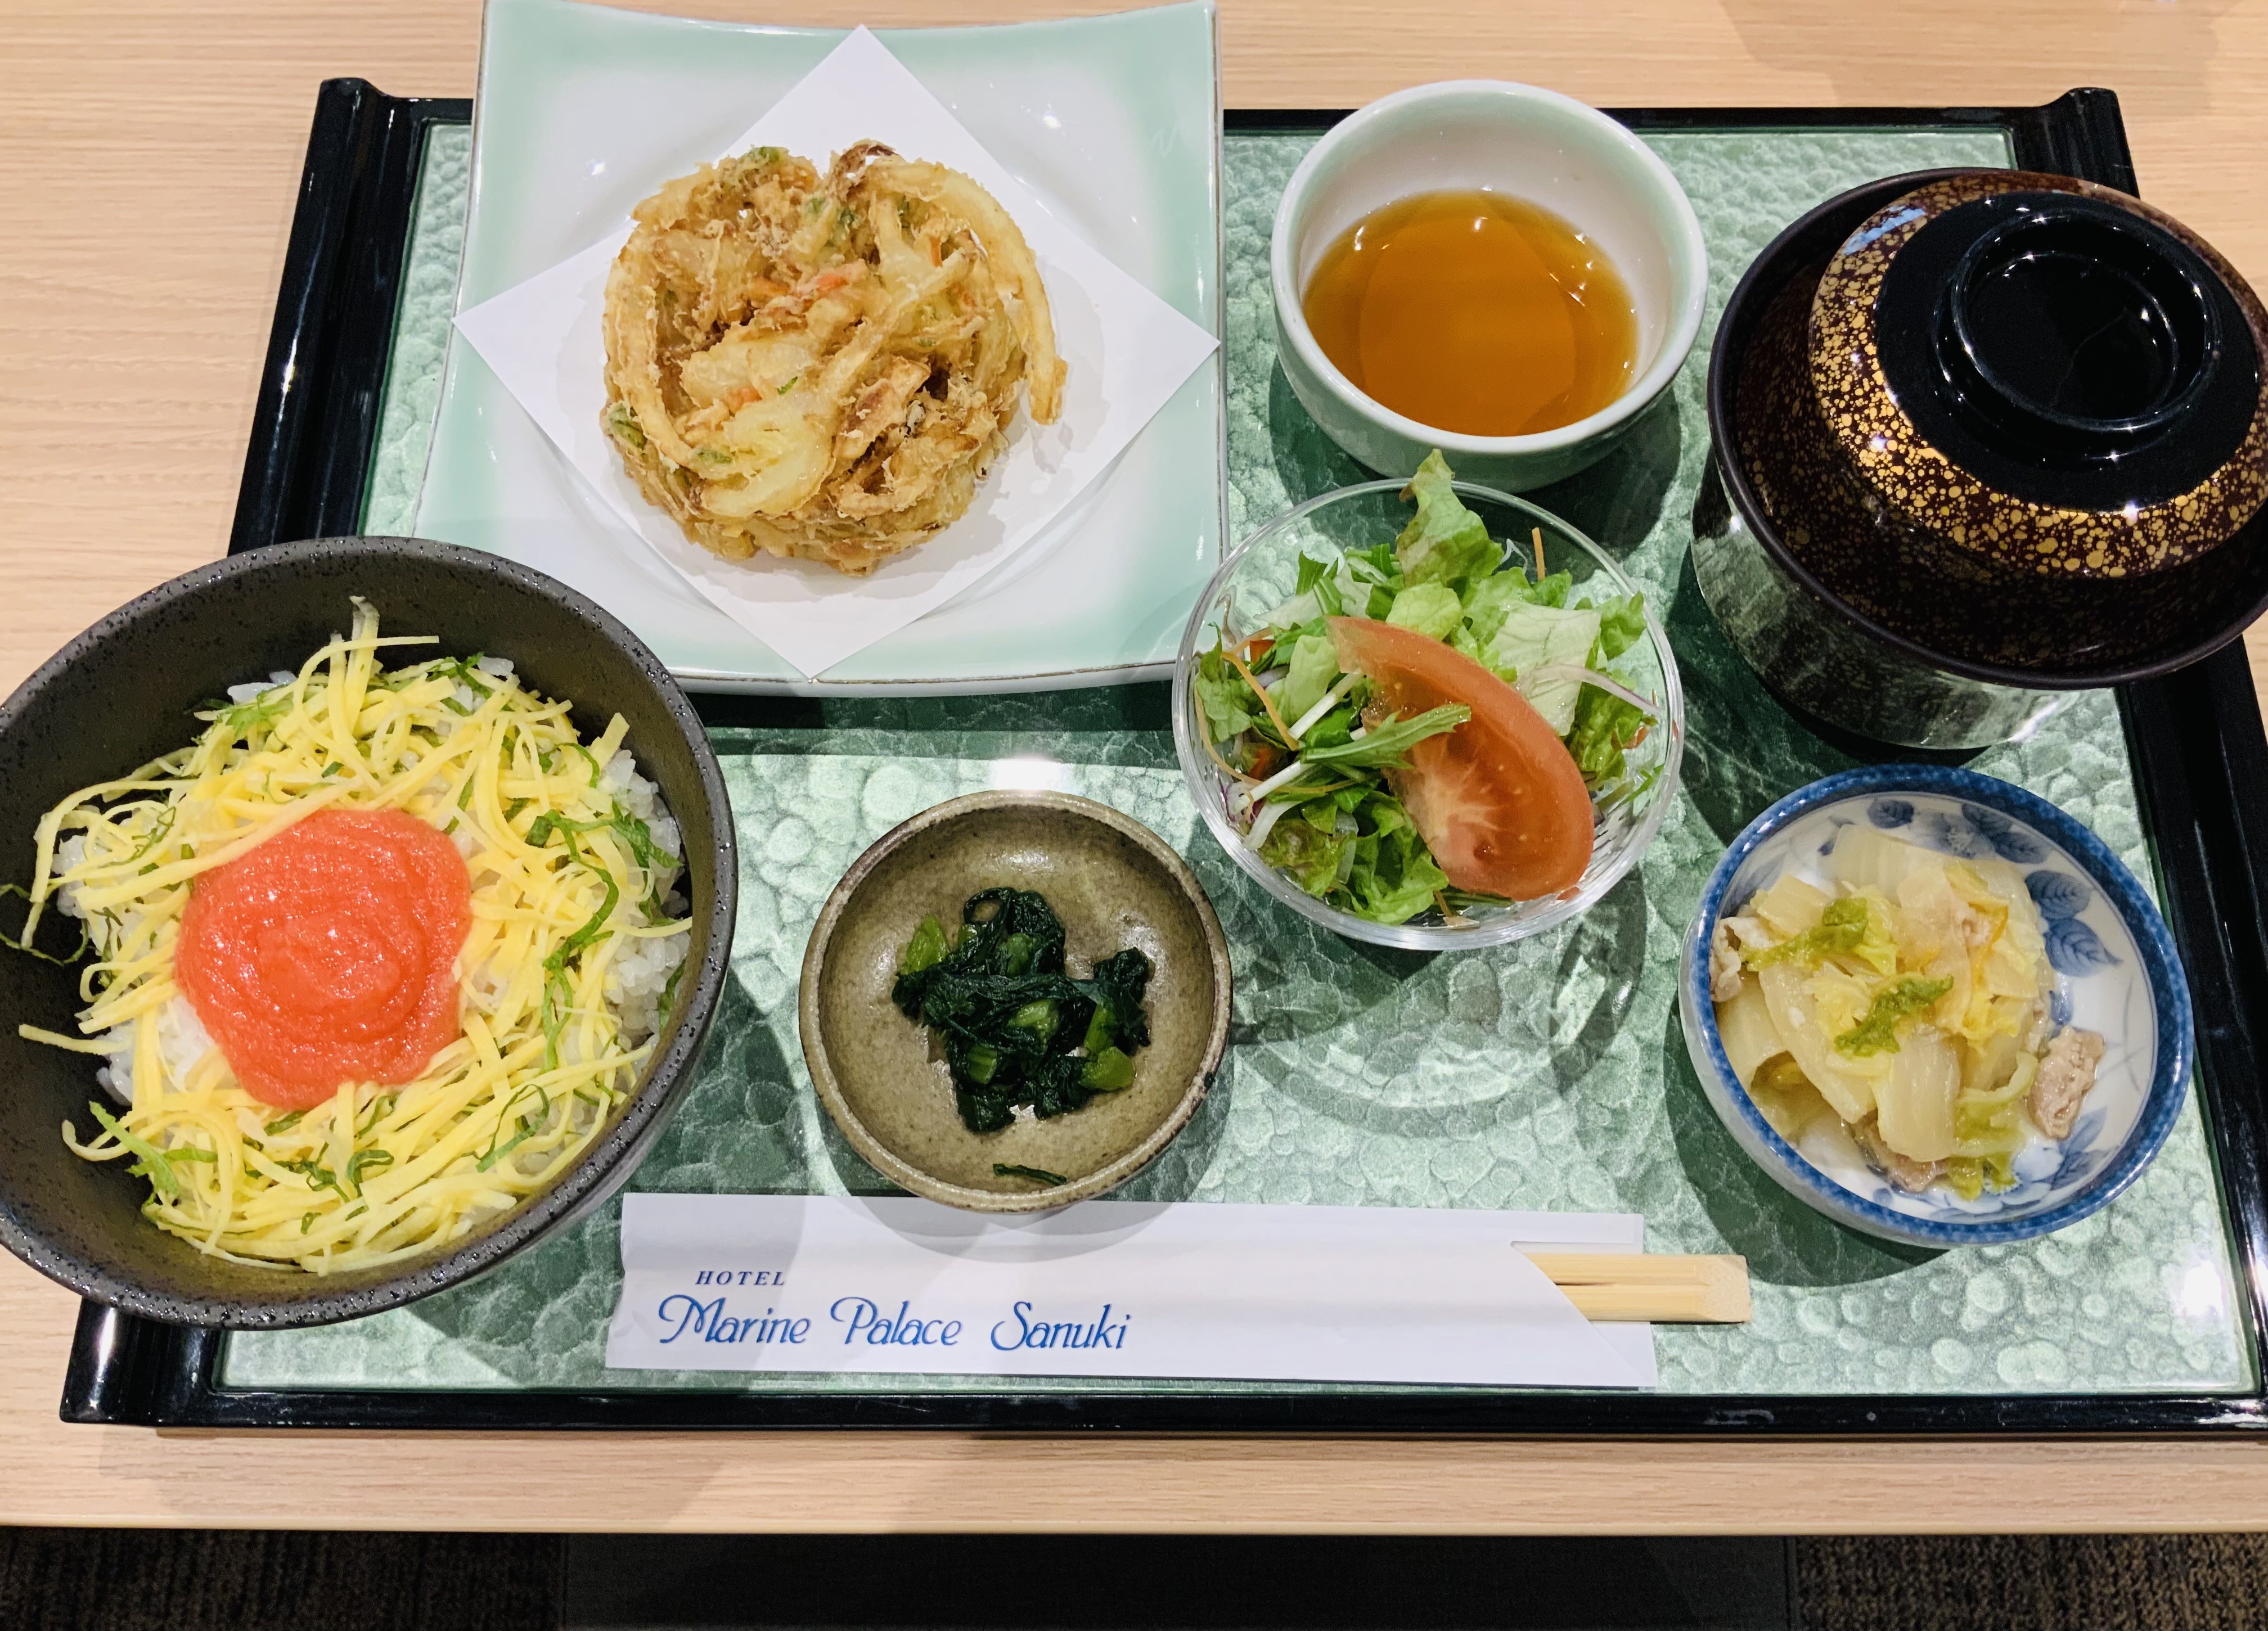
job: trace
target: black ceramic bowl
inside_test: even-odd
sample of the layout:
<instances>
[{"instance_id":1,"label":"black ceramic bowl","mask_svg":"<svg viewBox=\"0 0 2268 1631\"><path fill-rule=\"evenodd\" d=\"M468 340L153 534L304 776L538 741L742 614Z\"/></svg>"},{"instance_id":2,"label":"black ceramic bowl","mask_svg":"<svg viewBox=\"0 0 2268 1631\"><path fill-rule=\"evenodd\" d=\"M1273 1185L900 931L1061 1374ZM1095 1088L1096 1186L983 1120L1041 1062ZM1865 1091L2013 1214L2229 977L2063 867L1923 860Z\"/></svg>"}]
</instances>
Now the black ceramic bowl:
<instances>
[{"instance_id":1,"label":"black ceramic bowl","mask_svg":"<svg viewBox=\"0 0 2268 1631\"><path fill-rule=\"evenodd\" d=\"M2268 600L2268 511L2257 508L2268 426L2257 300L2212 249L2137 200L2064 179L1951 170L1891 177L1832 198L1790 226L1751 265L1730 298L1714 341L1709 389L1713 481L1694 518L1696 578L1729 640L1780 698L1830 723L1887 742L1932 748L1968 748L2008 738L2053 710L2069 692L2165 673L2233 639ZM2036 269L2070 263L2087 279L2106 265L2123 294L2139 290L2154 312L2180 317L2184 291L2196 295L2195 325L2160 324L2158 368L2101 371L2105 400L2058 401L2024 371L2046 366L2068 290Z\"/></svg>"},{"instance_id":2,"label":"black ceramic bowl","mask_svg":"<svg viewBox=\"0 0 2268 1631\"><path fill-rule=\"evenodd\" d=\"M606 1199L625 1179L688 1087L722 991L735 907L738 862L727 797L702 726L668 671L626 627L585 598L532 569L455 546L405 539L350 538L289 543L201 567L136 599L77 637L0 706L0 879L28 881L36 820L74 790L122 774L194 738L193 709L230 685L296 667L350 621L354 594L376 606L387 632L436 634L441 653L506 656L532 689L572 700L574 724L586 738L622 714L630 747L681 825L692 921L687 975L644 1072L611 1124L552 1185L453 1246L388 1267L325 1276L238 1266L202 1253L139 1216L147 1186L119 1163L88 1164L64 1148L58 1128L96 1095L93 1060L19 1039L18 1023L74 1033L77 972L0 949L0 1245L82 1296L158 1321L268 1329L327 1323L396 1306L471 1277Z\"/></svg>"}]
</instances>

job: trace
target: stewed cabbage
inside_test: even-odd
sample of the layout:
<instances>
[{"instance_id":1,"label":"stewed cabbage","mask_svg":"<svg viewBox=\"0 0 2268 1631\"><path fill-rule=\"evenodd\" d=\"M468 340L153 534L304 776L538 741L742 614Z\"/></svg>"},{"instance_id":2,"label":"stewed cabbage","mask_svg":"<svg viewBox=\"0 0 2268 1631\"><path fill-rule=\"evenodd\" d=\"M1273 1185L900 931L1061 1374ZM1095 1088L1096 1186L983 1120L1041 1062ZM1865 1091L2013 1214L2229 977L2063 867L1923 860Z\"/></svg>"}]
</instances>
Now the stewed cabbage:
<instances>
[{"instance_id":1,"label":"stewed cabbage","mask_svg":"<svg viewBox=\"0 0 2268 1631\"><path fill-rule=\"evenodd\" d=\"M1873 1165L1910 1193L1942 1182L1968 1199L2014 1184L2015 1154L2038 1135L2065 1136L2102 1049L2099 1036L2058 1030L2050 1010L2053 979L2039 914L2017 869L1999 858L1948 856L1871 827L1843 827L1815 878L1786 873L1719 922L1712 943L1711 985L1720 1034L1735 1075L1772 1125L1793 1143L1839 1123ZM2042 1061L2052 1057L2060 1088L2050 1104L2040 1098Z\"/></svg>"}]
</instances>

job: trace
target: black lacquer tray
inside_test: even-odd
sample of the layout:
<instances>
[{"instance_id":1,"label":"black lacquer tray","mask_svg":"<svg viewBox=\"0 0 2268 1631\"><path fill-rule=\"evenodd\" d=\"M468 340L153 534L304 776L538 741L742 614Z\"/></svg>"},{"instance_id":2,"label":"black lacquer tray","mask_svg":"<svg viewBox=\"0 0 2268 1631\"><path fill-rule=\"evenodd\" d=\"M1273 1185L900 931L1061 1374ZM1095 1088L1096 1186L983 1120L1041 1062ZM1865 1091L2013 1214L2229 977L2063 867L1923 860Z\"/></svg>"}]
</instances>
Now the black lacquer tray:
<instances>
[{"instance_id":1,"label":"black lacquer tray","mask_svg":"<svg viewBox=\"0 0 2268 1631\"><path fill-rule=\"evenodd\" d=\"M2134 788L2162 896L2198 1000L2200 1101L2234 1270L2249 1384L2216 1392L1595 1392L1036 1389L1009 1382L954 1392L772 1388L760 1392L562 1387L432 1388L411 1375L379 1385L244 1386L225 1380L225 1334L158 1326L89 1304L83 1309L61 1405L66 1421L181 1427L568 1428L918 1427L1045 1431L1373 1432L1678 1435L2243 1432L2268 1423L2257 1355L2268 1309L2268 1200L2258 1026L2268 1020L2268 899L2252 857L2268 853L2268 747L2242 648L2235 644L2184 672L2125 689L2117 698ZM232 553L291 538L357 531L365 513L418 187L432 132L469 121L468 102L391 98L352 79L327 84L319 103L231 544ZM2014 165L2135 187L2113 94L2079 90L2040 108L1617 110L1616 116L1643 134L1706 130L1775 135L1924 129L1999 133ZM814 702L740 698L702 702L713 728L781 732L842 724ZM1327 111L1230 111L1228 137L1318 131L1342 115ZM1138 731L1163 725L1163 687L1133 687L1109 704ZM1835 744L1856 757L1889 756L1859 744Z\"/></svg>"}]
</instances>

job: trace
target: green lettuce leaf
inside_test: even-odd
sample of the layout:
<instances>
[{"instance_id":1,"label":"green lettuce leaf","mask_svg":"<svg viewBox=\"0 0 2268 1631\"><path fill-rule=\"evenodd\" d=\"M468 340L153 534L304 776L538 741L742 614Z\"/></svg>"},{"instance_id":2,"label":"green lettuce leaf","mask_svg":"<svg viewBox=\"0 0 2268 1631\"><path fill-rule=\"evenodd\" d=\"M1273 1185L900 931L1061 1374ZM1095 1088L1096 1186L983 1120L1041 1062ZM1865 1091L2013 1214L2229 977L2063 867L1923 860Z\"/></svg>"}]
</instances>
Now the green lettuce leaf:
<instances>
[{"instance_id":1,"label":"green lettuce leaf","mask_svg":"<svg viewBox=\"0 0 2268 1631\"><path fill-rule=\"evenodd\" d=\"M1465 624L1449 636L1449 644L1484 664L1490 664L1489 649L1515 606L1565 607L1572 577L1564 572L1551 575L1537 583L1513 567L1473 582L1465 592Z\"/></svg>"},{"instance_id":2,"label":"green lettuce leaf","mask_svg":"<svg viewBox=\"0 0 2268 1631\"><path fill-rule=\"evenodd\" d=\"M1258 627L1263 629L1283 631L1319 619L1325 613L1316 592L1310 591L1294 595L1270 610L1258 620Z\"/></svg>"},{"instance_id":3,"label":"green lettuce leaf","mask_svg":"<svg viewBox=\"0 0 2268 1631\"><path fill-rule=\"evenodd\" d=\"M1402 581L1403 569L1392 540L1361 549L1346 548L1342 556L1343 565L1367 581L1383 583L1397 588Z\"/></svg>"},{"instance_id":4,"label":"green lettuce leaf","mask_svg":"<svg viewBox=\"0 0 2268 1631\"><path fill-rule=\"evenodd\" d=\"M1262 859L1288 877L1306 893L1322 899L1337 886L1350 847L1356 841L1354 834L1324 833L1310 823L1290 815L1278 819L1260 849Z\"/></svg>"},{"instance_id":5,"label":"green lettuce leaf","mask_svg":"<svg viewBox=\"0 0 2268 1631\"><path fill-rule=\"evenodd\" d=\"M1485 664L1506 681L1517 681L1520 676L1547 664L1586 665L1601 630L1601 613L1587 608L1572 610L1530 603L1512 606L1486 652ZM1574 724L1582 681L1556 678L1521 687L1523 694L1556 734L1564 738Z\"/></svg>"},{"instance_id":6,"label":"green lettuce leaf","mask_svg":"<svg viewBox=\"0 0 2268 1631\"><path fill-rule=\"evenodd\" d=\"M1573 725L1566 736L1567 746L1586 781L1594 785L1619 778L1625 769L1624 750L1635 744L1647 722L1646 715L1628 702L1594 687L1584 686L1575 710Z\"/></svg>"},{"instance_id":7,"label":"green lettuce leaf","mask_svg":"<svg viewBox=\"0 0 2268 1631\"><path fill-rule=\"evenodd\" d=\"M1445 640L1464 617L1464 608L1458 594L1447 585L1435 583L1418 583L1405 588L1396 596L1385 621L1392 625L1407 628L1434 640Z\"/></svg>"},{"instance_id":8,"label":"green lettuce leaf","mask_svg":"<svg viewBox=\"0 0 2268 1631\"><path fill-rule=\"evenodd\" d=\"M1300 558L1293 595L1262 617L1260 627L1285 631L1329 616L1342 614L1344 609L1340 562L1302 554Z\"/></svg>"},{"instance_id":9,"label":"green lettuce leaf","mask_svg":"<svg viewBox=\"0 0 2268 1631\"><path fill-rule=\"evenodd\" d=\"M1334 643L1324 633L1302 634L1292 643L1286 679L1275 693L1277 706L1289 729L1323 698L1340 673Z\"/></svg>"},{"instance_id":10,"label":"green lettuce leaf","mask_svg":"<svg viewBox=\"0 0 2268 1631\"><path fill-rule=\"evenodd\" d=\"M1646 633L1643 595L1635 594L1605 602L1596 606L1601 621L1594 667L1619 657Z\"/></svg>"},{"instance_id":11,"label":"green lettuce leaf","mask_svg":"<svg viewBox=\"0 0 2268 1631\"><path fill-rule=\"evenodd\" d=\"M1320 617L1341 615L1344 612L1345 591L1336 562L1320 562L1303 555L1300 569L1300 589L1304 595L1312 598L1316 608L1314 615Z\"/></svg>"},{"instance_id":12,"label":"green lettuce leaf","mask_svg":"<svg viewBox=\"0 0 2268 1631\"><path fill-rule=\"evenodd\" d=\"M1393 540L1388 540L1366 550L1348 550L1343 556L1334 582L1340 598L1342 613L1382 620L1405 581L1403 569L1395 556Z\"/></svg>"},{"instance_id":13,"label":"green lettuce leaf","mask_svg":"<svg viewBox=\"0 0 2268 1631\"><path fill-rule=\"evenodd\" d=\"M1374 794L1365 805L1365 825L1376 829L1356 838L1345 885L1351 910L1359 915L1381 923L1400 923L1424 912L1434 903L1436 893L1447 888L1447 878L1425 846L1398 801L1385 794Z\"/></svg>"},{"instance_id":14,"label":"green lettuce leaf","mask_svg":"<svg viewBox=\"0 0 2268 1631\"><path fill-rule=\"evenodd\" d=\"M1452 489L1452 474L1438 449L1430 452L1410 481L1410 490L1417 503L1417 513L1394 541L1394 552L1407 584L1437 583L1456 587L1494 572L1502 561L1502 551L1490 538L1484 522L1462 505Z\"/></svg>"},{"instance_id":15,"label":"green lettuce leaf","mask_svg":"<svg viewBox=\"0 0 2268 1631\"><path fill-rule=\"evenodd\" d=\"M1467 591L1464 600L1465 627L1451 643L1478 660L1502 626L1512 606L1532 604L1535 599L1535 586L1522 572L1508 569L1475 581Z\"/></svg>"},{"instance_id":16,"label":"green lettuce leaf","mask_svg":"<svg viewBox=\"0 0 2268 1631\"><path fill-rule=\"evenodd\" d=\"M1303 752L1342 746L1351 741L1353 726L1359 722L1359 710L1350 702L1338 707L1306 733L1302 739Z\"/></svg>"},{"instance_id":17,"label":"green lettuce leaf","mask_svg":"<svg viewBox=\"0 0 2268 1631\"><path fill-rule=\"evenodd\" d=\"M1217 649L1200 657L1192 684L1211 740L1217 743L1234 737L1253 726L1257 702L1245 680Z\"/></svg>"},{"instance_id":18,"label":"green lettuce leaf","mask_svg":"<svg viewBox=\"0 0 2268 1631\"><path fill-rule=\"evenodd\" d=\"M1383 923L1402 923L1428 909L1447 886L1447 878L1431 856L1399 800L1381 786L1366 784L1314 797L1279 818L1262 848L1262 856L1307 893L1351 914Z\"/></svg>"}]
</instances>

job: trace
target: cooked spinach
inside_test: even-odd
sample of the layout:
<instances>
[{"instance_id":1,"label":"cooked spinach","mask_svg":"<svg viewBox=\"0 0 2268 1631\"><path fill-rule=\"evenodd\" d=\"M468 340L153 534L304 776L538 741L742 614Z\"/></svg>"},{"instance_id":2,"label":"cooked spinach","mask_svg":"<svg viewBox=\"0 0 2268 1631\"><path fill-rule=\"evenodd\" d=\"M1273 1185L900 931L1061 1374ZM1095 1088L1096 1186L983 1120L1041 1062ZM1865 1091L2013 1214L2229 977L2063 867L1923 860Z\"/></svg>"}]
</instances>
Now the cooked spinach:
<instances>
[{"instance_id":1,"label":"cooked spinach","mask_svg":"<svg viewBox=\"0 0 2268 1631\"><path fill-rule=\"evenodd\" d=\"M1134 1078L1131 1054L1151 1040L1142 1001L1153 969L1140 950L1129 948L1095 965L1088 980L1074 981L1065 972L1064 930L1052 910L1037 893L1001 887L982 891L964 903L961 925L951 936L935 915L924 921L903 951L892 999L910 1019L932 1028L944 1049L962 1120L974 1132L990 1132L1007 1128L1020 1106L1044 1119L1082 1108L1098 1094L1123 1091Z\"/></svg>"},{"instance_id":2,"label":"cooked spinach","mask_svg":"<svg viewBox=\"0 0 2268 1631\"><path fill-rule=\"evenodd\" d=\"M1062 1176L1042 1169L1009 1164L993 1163L992 1172L997 1177L1017 1178L1053 1187L1061 1187L1069 1181Z\"/></svg>"}]
</instances>

